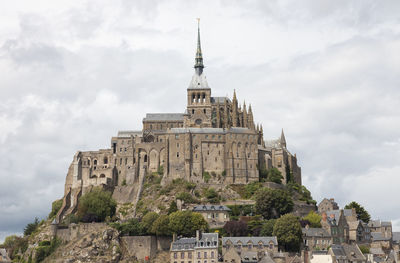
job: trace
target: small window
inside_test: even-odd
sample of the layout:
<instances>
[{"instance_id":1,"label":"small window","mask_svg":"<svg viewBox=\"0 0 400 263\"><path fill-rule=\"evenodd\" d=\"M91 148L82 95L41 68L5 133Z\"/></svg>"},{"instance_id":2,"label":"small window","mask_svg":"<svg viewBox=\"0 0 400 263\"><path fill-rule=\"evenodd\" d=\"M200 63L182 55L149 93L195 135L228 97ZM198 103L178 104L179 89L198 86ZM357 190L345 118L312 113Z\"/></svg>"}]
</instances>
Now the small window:
<instances>
[{"instance_id":1,"label":"small window","mask_svg":"<svg viewBox=\"0 0 400 263\"><path fill-rule=\"evenodd\" d=\"M178 159L179 157L179 153L178 151L176 155L177 157Z\"/></svg>"},{"instance_id":2,"label":"small window","mask_svg":"<svg viewBox=\"0 0 400 263\"><path fill-rule=\"evenodd\" d=\"M97 160L94 160L94 164L96 167L97 164Z\"/></svg>"},{"instance_id":3,"label":"small window","mask_svg":"<svg viewBox=\"0 0 400 263\"><path fill-rule=\"evenodd\" d=\"M212 135L212 139L216 138L215 137L215 135Z\"/></svg>"},{"instance_id":4,"label":"small window","mask_svg":"<svg viewBox=\"0 0 400 263\"><path fill-rule=\"evenodd\" d=\"M203 110L204 114L206 114L206 109Z\"/></svg>"},{"instance_id":5,"label":"small window","mask_svg":"<svg viewBox=\"0 0 400 263\"><path fill-rule=\"evenodd\" d=\"M205 138L208 139L208 135L205 135Z\"/></svg>"},{"instance_id":6,"label":"small window","mask_svg":"<svg viewBox=\"0 0 400 263\"><path fill-rule=\"evenodd\" d=\"M147 153L144 157L144 162L147 162L148 156L147 158Z\"/></svg>"},{"instance_id":7,"label":"small window","mask_svg":"<svg viewBox=\"0 0 400 263\"><path fill-rule=\"evenodd\" d=\"M125 165L127 165L128 159L129 158L125 158Z\"/></svg>"},{"instance_id":8,"label":"small window","mask_svg":"<svg viewBox=\"0 0 400 263\"><path fill-rule=\"evenodd\" d=\"M104 161L103 159L104 164L108 164L108 158L106 157L104 157Z\"/></svg>"},{"instance_id":9,"label":"small window","mask_svg":"<svg viewBox=\"0 0 400 263\"><path fill-rule=\"evenodd\" d=\"M175 139L179 139L179 134L175 134Z\"/></svg>"},{"instance_id":10,"label":"small window","mask_svg":"<svg viewBox=\"0 0 400 263\"><path fill-rule=\"evenodd\" d=\"M120 158L120 165L122 165L122 158Z\"/></svg>"},{"instance_id":11,"label":"small window","mask_svg":"<svg viewBox=\"0 0 400 263\"><path fill-rule=\"evenodd\" d=\"M177 143L177 148L179 148L179 143Z\"/></svg>"},{"instance_id":12,"label":"small window","mask_svg":"<svg viewBox=\"0 0 400 263\"><path fill-rule=\"evenodd\" d=\"M194 108L193 110L192 108L192 114L196 113L195 112Z\"/></svg>"}]
</instances>

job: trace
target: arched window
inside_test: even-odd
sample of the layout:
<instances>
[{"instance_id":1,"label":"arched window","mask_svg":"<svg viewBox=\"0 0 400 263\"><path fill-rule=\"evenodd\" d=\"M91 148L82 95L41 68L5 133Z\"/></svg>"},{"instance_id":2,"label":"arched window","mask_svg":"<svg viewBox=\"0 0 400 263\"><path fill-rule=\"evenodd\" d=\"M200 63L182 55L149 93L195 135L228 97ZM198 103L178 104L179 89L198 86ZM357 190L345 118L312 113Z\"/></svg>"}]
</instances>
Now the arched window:
<instances>
[{"instance_id":1,"label":"arched window","mask_svg":"<svg viewBox=\"0 0 400 263\"><path fill-rule=\"evenodd\" d=\"M105 174L102 174L98 177L101 178L105 178Z\"/></svg>"},{"instance_id":2,"label":"arched window","mask_svg":"<svg viewBox=\"0 0 400 263\"><path fill-rule=\"evenodd\" d=\"M147 162L147 157L148 159L147 155L147 153L144 157L144 162Z\"/></svg>"},{"instance_id":3,"label":"arched window","mask_svg":"<svg viewBox=\"0 0 400 263\"><path fill-rule=\"evenodd\" d=\"M95 167L97 164L97 160L95 158L94 163Z\"/></svg>"},{"instance_id":4,"label":"arched window","mask_svg":"<svg viewBox=\"0 0 400 263\"><path fill-rule=\"evenodd\" d=\"M103 162L104 160L104 164L108 164L108 158L106 157L105 156Z\"/></svg>"}]
</instances>

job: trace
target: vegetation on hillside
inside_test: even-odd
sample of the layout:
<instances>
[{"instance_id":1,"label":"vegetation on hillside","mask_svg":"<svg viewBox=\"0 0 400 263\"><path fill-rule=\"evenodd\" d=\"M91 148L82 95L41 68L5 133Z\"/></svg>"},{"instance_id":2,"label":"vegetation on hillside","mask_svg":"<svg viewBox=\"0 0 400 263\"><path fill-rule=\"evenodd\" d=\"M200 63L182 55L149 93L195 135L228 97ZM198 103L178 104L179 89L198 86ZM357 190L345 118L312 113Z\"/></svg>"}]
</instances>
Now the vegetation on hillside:
<instances>
[{"instance_id":1,"label":"vegetation on hillside","mask_svg":"<svg viewBox=\"0 0 400 263\"><path fill-rule=\"evenodd\" d=\"M370 220L370 215L365 209L365 208L358 203L354 201L353 201L351 202L345 206L345 209L350 209L354 208L356 212L358 221L359 220L362 220L363 222L368 223Z\"/></svg>"},{"instance_id":2,"label":"vegetation on hillside","mask_svg":"<svg viewBox=\"0 0 400 263\"><path fill-rule=\"evenodd\" d=\"M103 222L107 217L112 218L115 214L117 205L115 201L112 197L112 192L106 191L101 188L95 188L89 192L85 194L79 199L77 217L83 222Z\"/></svg>"},{"instance_id":3,"label":"vegetation on hillside","mask_svg":"<svg viewBox=\"0 0 400 263\"><path fill-rule=\"evenodd\" d=\"M289 213L293 210L294 203L290 195L285 190L275 189L263 188L258 190L256 194L256 203L255 207L257 214L262 215L265 219L278 218L282 215Z\"/></svg>"},{"instance_id":4,"label":"vegetation on hillside","mask_svg":"<svg viewBox=\"0 0 400 263\"><path fill-rule=\"evenodd\" d=\"M304 217L303 216L303 220L307 220L305 221L309 222L310 227L316 228L320 228L321 226L321 216L315 212L314 211L310 211L308 215Z\"/></svg>"},{"instance_id":5,"label":"vegetation on hillside","mask_svg":"<svg viewBox=\"0 0 400 263\"><path fill-rule=\"evenodd\" d=\"M302 241L302 230L300 225L299 220L296 216L290 214L286 214L276 220L273 230L273 235L277 237L279 246L285 250L283 251L295 252L299 252Z\"/></svg>"}]
</instances>

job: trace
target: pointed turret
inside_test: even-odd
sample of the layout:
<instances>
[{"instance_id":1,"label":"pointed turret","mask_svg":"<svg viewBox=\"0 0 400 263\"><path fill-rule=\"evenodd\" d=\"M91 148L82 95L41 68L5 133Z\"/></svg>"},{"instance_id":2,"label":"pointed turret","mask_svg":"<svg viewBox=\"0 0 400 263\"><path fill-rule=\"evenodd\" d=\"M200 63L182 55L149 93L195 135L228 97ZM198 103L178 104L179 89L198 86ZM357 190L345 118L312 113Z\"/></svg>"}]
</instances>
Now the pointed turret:
<instances>
[{"instance_id":1,"label":"pointed turret","mask_svg":"<svg viewBox=\"0 0 400 263\"><path fill-rule=\"evenodd\" d=\"M238 127L238 103L236 95L236 91L234 90L233 98L232 103L232 126L234 127Z\"/></svg>"},{"instance_id":2,"label":"pointed turret","mask_svg":"<svg viewBox=\"0 0 400 263\"><path fill-rule=\"evenodd\" d=\"M225 97L224 102L224 128L229 128L229 118L228 103L227 99Z\"/></svg>"},{"instance_id":3,"label":"pointed turret","mask_svg":"<svg viewBox=\"0 0 400 263\"><path fill-rule=\"evenodd\" d=\"M248 127L253 130L255 130L254 122L253 118L252 107L251 109L251 104L249 104L248 115Z\"/></svg>"},{"instance_id":4,"label":"pointed turret","mask_svg":"<svg viewBox=\"0 0 400 263\"><path fill-rule=\"evenodd\" d=\"M217 103L216 114L216 127L219 128L220 128L220 122L221 118L220 113L220 106L219 99Z\"/></svg>"},{"instance_id":5,"label":"pointed turret","mask_svg":"<svg viewBox=\"0 0 400 263\"><path fill-rule=\"evenodd\" d=\"M242 127L248 127L248 117L246 108L246 104L244 100L243 107L243 118Z\"/></svg>"},{"instance_id":6,"label":"pointed turret","mask_svg":"<svg viewBox=\"0 0 400 263\"><path fill-rule=\"evenodd\" d=\"M284 148L286 148L286 141L283 129L282 129L281 133L280 142L281 146Z\"/></svg>"},{"instance_id":7,"label":"pointed turret","mask_svg":"<svg viewBox=\"0 0 400 263\"><path fill-rule=\"evenodd\" d=\"M197 48L195 62L195 63L194 67L197 74L197 75L201 75L203 71L204 66L203 64L203 60L201 48L200 33L200 28L199 24L200 22L200 18L198 18L198 31Z\"/></svg>"}]
</instances>

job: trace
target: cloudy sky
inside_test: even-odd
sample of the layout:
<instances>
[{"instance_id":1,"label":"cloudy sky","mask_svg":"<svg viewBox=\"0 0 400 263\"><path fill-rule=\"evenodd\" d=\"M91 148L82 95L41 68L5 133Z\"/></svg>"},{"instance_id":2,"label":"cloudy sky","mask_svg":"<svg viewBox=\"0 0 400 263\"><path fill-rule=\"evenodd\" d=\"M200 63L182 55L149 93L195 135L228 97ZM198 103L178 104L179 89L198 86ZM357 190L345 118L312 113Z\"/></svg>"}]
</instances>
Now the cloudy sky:
<instances>
[{"instance_id":1,"label":"cloudy sky","mask_svg":"<svg viewBox=\"0 0 400 263\"><path fill-rule=\"evenodd\" d=\"M266 140L279 137L281 128L285 130L289 150L297 155L303 174L303 181L318 202L324 197L334 197L342 207L353 199L364 205L374 218L392 221L396 230L400 232L400 204L399 200L400 165L400 1L348 0L222 1L161 1L151 0L81 1L2 1L0 12L0 242L10 233L21 233L24 226L35 217L44 218L49 212L52 201L63 196L63 184L69 164L76 150L93 150L109 147L111 137L119 130L141 129L141 121L146 112L183 112L186 101L186 89L193 73L196 36L196 18L201 17L202 46L208 81L214 96L231 96L235 88L240 102L251 103L256 121L263 124Z\"/></svg>"}]
</instances>

